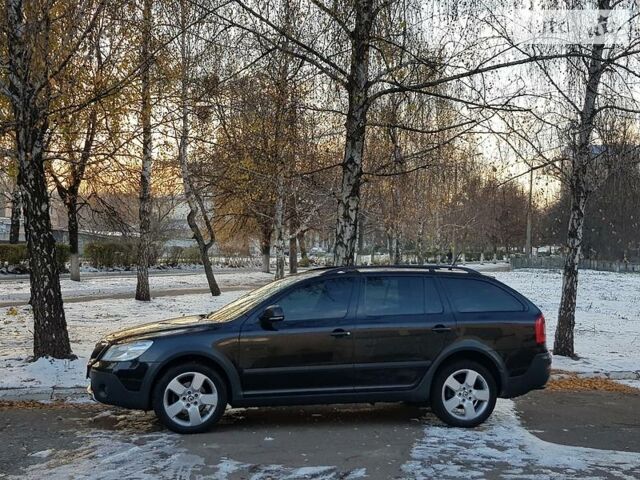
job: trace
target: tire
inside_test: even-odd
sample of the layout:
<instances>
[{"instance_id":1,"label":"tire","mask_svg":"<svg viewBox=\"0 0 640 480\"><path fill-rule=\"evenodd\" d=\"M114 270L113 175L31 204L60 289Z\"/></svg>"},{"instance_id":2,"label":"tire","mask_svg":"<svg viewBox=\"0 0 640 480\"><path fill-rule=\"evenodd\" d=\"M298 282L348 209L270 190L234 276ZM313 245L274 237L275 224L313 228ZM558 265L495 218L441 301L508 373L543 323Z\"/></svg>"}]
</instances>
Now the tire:
<instances>
[{"instance_id":1,"label":"tire","mask_svg":"<svg viewBox=\"0 0 640 480\"><path fill-rule=\"evenodd\" d=\"M497 385L493 374L484 366L476 362L468 360L461 360L442 367L437 373L432 386L430 398L433 412L446 424L456 427L471 428L481 424L490 416L494 409L497 397Z\"/></svg>"},{"instance_id":2,"label":"tire","mask_svg":"<svg viewBox=\"0 0 640 480\"><path fill-rule=\"evenodd\" d=\"M157 417L166 427L175 432L183 434L200 433L208 430L220 419L224 412L227 404L227 391L226 384L215 370L201 363L189 362L169 369L159 378L154 387L152 395L152 405ZM192 388L195 382L197 388Z\"/></svg>"}]
</instances>

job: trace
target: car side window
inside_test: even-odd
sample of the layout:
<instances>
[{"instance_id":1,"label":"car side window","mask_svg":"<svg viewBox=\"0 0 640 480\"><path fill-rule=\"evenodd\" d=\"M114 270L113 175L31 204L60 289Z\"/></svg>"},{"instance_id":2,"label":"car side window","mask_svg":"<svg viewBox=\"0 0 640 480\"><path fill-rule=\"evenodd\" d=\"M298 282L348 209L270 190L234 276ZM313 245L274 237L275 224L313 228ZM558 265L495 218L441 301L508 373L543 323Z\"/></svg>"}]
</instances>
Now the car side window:
<instances>
[{"instance_id":1,"label":"car side window","mask_svg":"<svg viewBox=\"0 0 640 480\"><path fill-rule=\"evenodd\" d=\"M278 301L278 305L283 309L285 321L298 321L314 319L340 319L345 317L348 311L353 285L353 278L338 278L314 282L294 289L286 294Z\"/></svg>"},{"instance_id":2,"label":"car side window","mask_svg":"<svg viewBox=\"0 0 640 480\"><path fill-rule=\"evenodd\" d=\"M423 278L419 276L367 276L365 280L364 295L362 302L362 312L367 316L405 315L424 314L424 289Z\"/></svg>"},{"instance_id":3,"label":"car side window","mask_svg":"<svg viewBox=\"0 0 640 480\"><path fill-rule=\"evenodd\" d=\"M425 287L425 313L430 314L437 314L443 312L443 305L439 294L437 289L433 278L429 277L424 277Z\"/></svg>"},{"instance_id":4,"label":"car side window","mask_svg":"<svg viewBox=\"0 0 640 480\"><path fill-rule=\"evenodd\" d=\"M455 310L461 313L494 312L515 312L524 310L524 306L519 300L509 293L497 286L485 281L466 278L443 278L442 282Z\"/></svg>"}]
</instances>

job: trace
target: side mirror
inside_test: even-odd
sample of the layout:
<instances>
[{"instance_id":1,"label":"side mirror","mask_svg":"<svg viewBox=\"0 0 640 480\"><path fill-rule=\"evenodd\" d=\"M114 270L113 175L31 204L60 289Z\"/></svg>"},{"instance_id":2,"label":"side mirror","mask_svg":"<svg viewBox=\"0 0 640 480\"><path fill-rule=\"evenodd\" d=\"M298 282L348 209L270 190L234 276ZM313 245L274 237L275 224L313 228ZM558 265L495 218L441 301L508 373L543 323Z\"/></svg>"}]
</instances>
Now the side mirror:
<instances>
[{"instance_id":1,"label":"side mirror","mask_svg":"<svg viewBox=\"0 0 640 480\"><path fill-rule=\"evenodd\" d=\"M284 319L284 313L281 307L277 305L272 305L267 307L260 317L261 323L266 326L271 327L273 323L283 321Z\"/></svg>"}]
</instances>

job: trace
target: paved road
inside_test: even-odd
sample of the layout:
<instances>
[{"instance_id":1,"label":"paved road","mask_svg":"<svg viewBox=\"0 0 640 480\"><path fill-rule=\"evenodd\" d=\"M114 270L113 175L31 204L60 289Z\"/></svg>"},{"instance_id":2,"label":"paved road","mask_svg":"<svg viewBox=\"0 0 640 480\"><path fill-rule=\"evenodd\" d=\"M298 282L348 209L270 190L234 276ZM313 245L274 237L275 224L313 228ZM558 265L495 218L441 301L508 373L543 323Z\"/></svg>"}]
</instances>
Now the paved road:
<instances>
[{"instance_id":1,"label":"paved road","mask_svg":"<svg viewBox=\"0 0 640 480\"><path fill-rule=\"evenodd\" d=\"M515 402L501 400L492 418L486 425L472 431L444 427L428 410L396 404L292 407L286 408L228 410L221 422L213 431L202 435L181 436L165 432L152 415L89 404L24 408L0 407L0 475L2 479L60 479L87 478L120 480L124 478L150 479L197 478L226 479L324 479L507 478L640 478L640 415L640 394L593 392L535 392Z\"/></svg>"},{"instance_id":2,"label":"paved road","mask_svg":"<svg viewBox=\"0 0 640 480\"><path fill-rule=\"evenodd\" d=\"M118 278L126 278L135 277L138 273L134 270L128 271L110 271L88 272L81 272L81 279L109 278L111 279ZM204 274L204 269L185 270L177 269L169 269L165 270L149 270L149 277L162 276L183 276ZM213 270L215 275L221 275L242 272L259 272L261 269L253 268L214 268ZM18 280L29 280L29 274L0 274L0 283L5 282L10 282ZM64 279L70 278L69 273L63 273L59 276Z\"/></svg>"},{"instance_id":3,"label":"paved road","mask_svg":"<svg viewBox=\"0 0 640 480\"><path fill-rule=\"evenodd\" d=\"M79 303L97 300L112 299L132 299L134 292L111 292L113 293L95 294L91 294L79 296L63 296L64 303ZM191 287L186 288L162 289L156 289L151 292L152 298L184 295L197 294L203 294L211 292L209 288ZM265 284L267 282L256 282L241 286L224 286L220 288L224 292L253 289ZM25 305L25 300L15 300L17 301L0 302L0 308Z\"/></svg>"}]
</instances>

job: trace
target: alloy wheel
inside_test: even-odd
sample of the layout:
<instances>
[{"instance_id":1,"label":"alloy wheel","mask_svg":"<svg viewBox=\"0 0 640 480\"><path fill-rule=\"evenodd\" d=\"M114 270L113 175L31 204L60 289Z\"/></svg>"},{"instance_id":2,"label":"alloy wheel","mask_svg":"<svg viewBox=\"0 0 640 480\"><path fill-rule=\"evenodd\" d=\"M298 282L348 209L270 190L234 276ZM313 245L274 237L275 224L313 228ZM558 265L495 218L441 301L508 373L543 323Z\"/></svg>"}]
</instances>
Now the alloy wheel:
<instances>
[{"instance_id":1,"label":"alloy wheel","mask_svg":"<svg viewBox=\"0 0 640 480\"><path fill-rule=\"evenodd\" d=\"M195 427L207 421L214 413L218 404L218 393L214 383L209 377L199 372L184 372L172 379L165 388L163 396L163 407L168 417L176 424L187 427Z\"/></svg>"},{"instance_id":2,"label":"alloy wheel","mask_svg":"<svg viewBox=\"0 0 640 480\"><path fill-rule=\"evenodd\" d=\"M488 382L479 372L471 369L460 369L448 376L442 387L442 400L444 407L449 414L459 419L468 421L473 420L481 416L487 408L491 397Z\"/></svg>"}]
</instances>

